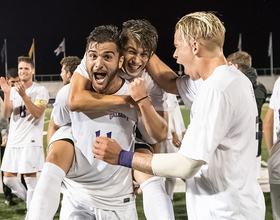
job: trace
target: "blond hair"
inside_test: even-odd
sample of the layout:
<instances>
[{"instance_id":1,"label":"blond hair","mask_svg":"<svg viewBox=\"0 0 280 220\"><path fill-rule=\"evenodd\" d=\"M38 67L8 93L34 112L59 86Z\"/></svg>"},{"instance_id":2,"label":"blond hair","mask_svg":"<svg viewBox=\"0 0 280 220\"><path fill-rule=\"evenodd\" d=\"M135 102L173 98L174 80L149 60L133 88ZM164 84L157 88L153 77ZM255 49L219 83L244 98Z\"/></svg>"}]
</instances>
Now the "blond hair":
<instances>
[{"instance_id":1,"label":"blond hair","mask_svg":"<svg viewBox=\"0 0 280 220\"><path fill-rule=\"evenodd\" d=\"M224 42L225 31L226 31L224 26L222 22L212 13L202 12L197 12L189 14L188 14L181 18L177 23L175 29L180 31L181 35L182 38L185 43L190 43L191 41L195 41L201 38L205 39L206 40L211 40L217 44L217 46L222 47Z\"/></svg>"}]
</instances>

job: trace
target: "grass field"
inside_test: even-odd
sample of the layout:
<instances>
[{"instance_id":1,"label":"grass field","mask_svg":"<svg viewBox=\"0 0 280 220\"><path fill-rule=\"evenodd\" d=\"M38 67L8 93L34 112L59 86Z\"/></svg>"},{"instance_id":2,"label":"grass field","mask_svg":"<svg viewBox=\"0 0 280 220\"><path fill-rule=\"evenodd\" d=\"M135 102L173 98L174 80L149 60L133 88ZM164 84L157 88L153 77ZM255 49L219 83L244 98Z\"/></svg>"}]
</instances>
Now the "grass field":
<instances>
[{"instance_id":1,"label":"grass field","mask_svg":"<svg viewBox=\"0 0 280 220\"><path fill-rule=\"evenodd\" d=\"M24 219L25 213L25 202L19 199L18 200L19 204L15 206L7 206L4 202L5 200L3 192L0 196L0 220L20 220ZM176 220L186 220L187 218L185 198L185 193L175 193L173 202L175 217ZM273 219L272 216L270 197L270 193L264 193L266 204L266 220L270 220ZM137 196L136 203L139 220L144 220L146 219L144 215L142 201L142 196ZM181 109L186 128L189 123L189 111L182 107ZM47 107L46 111L44 131L46 132L52 109ZM266 146L263 140L262 155L262 160L267 161L268 154ZM264 117L268 107L267 105L264 105L262 111L262 118ZM54 218L54 219L59 220L59 209ZM44 147L46 150L46 136L44 136Z\"/></svg>"}]
</instances>

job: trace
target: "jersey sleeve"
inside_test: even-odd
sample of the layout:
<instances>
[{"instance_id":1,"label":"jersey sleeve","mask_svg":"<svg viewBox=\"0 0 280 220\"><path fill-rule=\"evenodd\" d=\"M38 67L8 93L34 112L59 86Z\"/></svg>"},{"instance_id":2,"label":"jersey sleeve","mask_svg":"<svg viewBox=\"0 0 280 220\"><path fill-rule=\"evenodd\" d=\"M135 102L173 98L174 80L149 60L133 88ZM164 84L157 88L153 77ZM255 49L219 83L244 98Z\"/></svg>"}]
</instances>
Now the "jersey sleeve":
<instances>
[{"instance_id":1,"label":"jersey sleeve","mask_svg":"<svg viewBox=\"0 0 280 220\"><path fill-rule=\"evenodd\" d=\"M52 113L52 116L55 124L59 126L63 126L71 123L70 114L69 107L68 109L67 102L67 98L69 90L70 85L65 85L67 86L62 87L58 93L57 94Z\"/></svg>"},{"instance_id":2,"label":"jersey sleeve","mask_svg":"<svg viewBox=\"0 0 280 220\"><path fill-rule=\"evenodd\" d=\"M201 79L194 81L190 79L189 75L185 75L185 76L177 78L176 83L179 93L187 109L190 109L194 100L195 97L203 80Z\"/></svg>"},{"instance_id":3,"label":"jersey sleeve","mask_svg":"<svg viewBox=\"0 0 280 220\"><path fill-rule=\"evenodd\" d=\"M269 108L274 109L275 109L275 105L276 101L275 98L276 100L276 94L280 88L280 77L279 77L274 84L273 89L272 95L271 95L269 104Z\"/></svg>"},{"instance_id":4,"label":"jersey sleeve","mask_svg":"<svg viewBox=\"0 0 280 220\"><path fill-rule=\"evenodd\" d=\"M86 65L86 55L85 53L83 58L84 59L82 59L80 64L79 64L74 72L76 72L82 75L89 80L90 80L89 76L87 72Z\"/></svg>"},{"instance_id":5,"label":"jersey sleeve","mask_svg":"<svg viewBox=\"0 0 280 220\"><path fill-rule=\"evenodd\" d=\"M42 102L47 103L48 103L49 99L49 95L48 91L44 86L40 86L38 90L39 90L35 98L35 105L37 101L38 103L38 101L44 103Z\"/></svg>"},{"instance_id":6,"label":"jersey sleeve","mask_svg":"<svg viewBox=\"0 0 280 220\"><path fill-rule=\"evenodd\" d=\"M183 155L190 158L197 160L202 160L209 163L211 157L213 153L225 136L229 129L231 125L232 118L234 117L234 109L232 105L225 94L215 89L211 88L203 89L205 91L200 91L198 95L194 104L193 113L193 117L185 135L182 144L181 148L178 152Z\"/></svg>"},{"instance_id":7,"label":"jersey sleeve","mask_svg":"<svg viewBox=\"0 0 280 220\"><path fill-rule=\"evenodd\" d=\"M165 91L151 78L149 74L145 71L142 76L142 78L144 78L146 82L146 86L147 94L149 95L151 99L151 103L156 111L168 111L167 99L167 95Z\"/></svg>"}]
</instances>

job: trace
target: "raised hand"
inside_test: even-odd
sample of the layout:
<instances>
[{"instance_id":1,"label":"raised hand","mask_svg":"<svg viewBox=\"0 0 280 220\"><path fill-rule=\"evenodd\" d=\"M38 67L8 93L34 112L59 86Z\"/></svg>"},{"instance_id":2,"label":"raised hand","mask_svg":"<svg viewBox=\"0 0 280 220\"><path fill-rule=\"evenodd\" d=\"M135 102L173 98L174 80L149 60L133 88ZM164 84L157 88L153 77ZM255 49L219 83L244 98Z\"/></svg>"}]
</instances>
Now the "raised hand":
<instances>
[{"instance_id":1,"label":"raised hand","mask_svg":"<svg viewBox=\"0 0 280 220\"><path fill-rule=\"evenodd\" d=\"M4 93L9 93L11 89L11 86L7 84L7 82L5 78L3 77L0 78L0 83L1 89L2 89Z\"/></svg>"}]
</instances>

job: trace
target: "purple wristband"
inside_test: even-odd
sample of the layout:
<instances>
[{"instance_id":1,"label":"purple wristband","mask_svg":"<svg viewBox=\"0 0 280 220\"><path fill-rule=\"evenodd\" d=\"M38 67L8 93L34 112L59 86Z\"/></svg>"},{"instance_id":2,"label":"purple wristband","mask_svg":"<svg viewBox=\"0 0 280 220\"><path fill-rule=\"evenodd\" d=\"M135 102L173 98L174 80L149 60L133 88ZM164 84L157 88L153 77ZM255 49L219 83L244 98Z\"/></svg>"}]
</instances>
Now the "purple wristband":
<instances>
[{"instance_id":1,"label":"purple wristband","mask_svg":"<svg viewBox=\"0 0 280 220\"><path fill-rule=\"evenodd\" d=\"M129 151L121 150L118 157L118 165L124 166L125 167L132 168L132 161L134 153L134 152Z\"/></svg>"}]
</instances>

